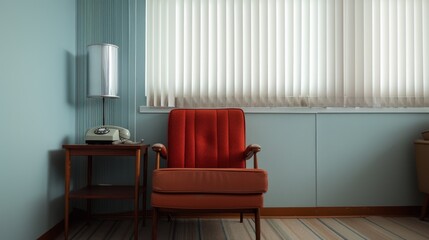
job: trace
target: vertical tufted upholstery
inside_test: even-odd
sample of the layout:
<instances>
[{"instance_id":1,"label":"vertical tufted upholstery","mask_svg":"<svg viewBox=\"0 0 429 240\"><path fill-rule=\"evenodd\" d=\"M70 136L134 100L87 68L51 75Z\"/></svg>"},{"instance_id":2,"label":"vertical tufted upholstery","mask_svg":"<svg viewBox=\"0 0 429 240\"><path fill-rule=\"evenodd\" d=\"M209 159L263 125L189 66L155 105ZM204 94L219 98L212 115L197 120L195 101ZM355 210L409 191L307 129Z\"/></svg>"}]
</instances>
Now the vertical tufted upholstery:
<instances>
[{"instance_id":1,"label":"vertical tufted upholstery","mask_svg":"<svg viewBox=\"0 0 429 240\"><path fill-rule=\"evenodd\" d=\"M169 150L168 163L168 168L245 168L245 162L243 154L245 147L245 117L242 109L207 109L205 110L175 109L170 112L168 127L168 146Z\"/></svg>"}]
</instances>

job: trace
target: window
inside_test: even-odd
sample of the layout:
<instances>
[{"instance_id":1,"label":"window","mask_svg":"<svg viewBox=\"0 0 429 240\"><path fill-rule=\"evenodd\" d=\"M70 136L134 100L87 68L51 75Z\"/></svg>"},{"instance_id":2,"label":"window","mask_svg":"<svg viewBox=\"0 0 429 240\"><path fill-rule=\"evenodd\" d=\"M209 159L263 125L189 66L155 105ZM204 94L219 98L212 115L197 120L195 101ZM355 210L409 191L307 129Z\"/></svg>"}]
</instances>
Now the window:
<instances>
[{"instance_id":1,"label":"window","mask_svg":"<svg viewBox=\"0 0 429 240\"><path fill-rule=\"evenodd\" d=\"M146 93L148 106L190 107L263 106L321 106L354 107L429 106L429 0L146 0Z\"/></svg>"}]
</instances>

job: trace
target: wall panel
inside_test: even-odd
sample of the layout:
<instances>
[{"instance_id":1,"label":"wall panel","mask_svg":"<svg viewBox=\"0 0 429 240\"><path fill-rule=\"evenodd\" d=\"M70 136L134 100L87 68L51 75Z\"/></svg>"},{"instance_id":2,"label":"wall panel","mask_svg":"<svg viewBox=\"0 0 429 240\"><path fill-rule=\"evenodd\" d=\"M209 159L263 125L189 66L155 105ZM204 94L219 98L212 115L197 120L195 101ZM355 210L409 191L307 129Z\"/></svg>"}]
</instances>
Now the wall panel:
<instances>
[{"instance_id":1,"label":"wall panel","mask_svg":"<svg viewBox=\"0 0 429 240\"><path fill-rule=\"evenodd\" d=\"M317 162L317 199L318 206L411 206L420 204L420 196L417 191L413 141L420 137L420 132L429 126L428 114L388 114L376 113L374 114L319 114L317 124L318 157Z\"/></svg>"}]
</instances>

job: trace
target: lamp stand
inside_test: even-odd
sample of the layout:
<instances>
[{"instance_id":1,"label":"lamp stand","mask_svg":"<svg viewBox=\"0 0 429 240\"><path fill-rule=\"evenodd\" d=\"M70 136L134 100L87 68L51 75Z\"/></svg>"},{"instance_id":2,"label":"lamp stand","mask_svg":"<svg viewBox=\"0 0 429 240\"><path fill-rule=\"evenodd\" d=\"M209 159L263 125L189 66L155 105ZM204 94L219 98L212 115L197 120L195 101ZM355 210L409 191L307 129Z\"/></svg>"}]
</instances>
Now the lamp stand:
<instances>
[{"instance_id":1,"label":"lamp stand","mask_svg":"<svg viewBox=\"0 0 429 240\"><path fill-rule=\"evenodd\" d=\"M102 97L103 112L103 120L102 118L103 122L103 127L105 124L105 99L106 98Z\"/></svg>"}]
</instances>

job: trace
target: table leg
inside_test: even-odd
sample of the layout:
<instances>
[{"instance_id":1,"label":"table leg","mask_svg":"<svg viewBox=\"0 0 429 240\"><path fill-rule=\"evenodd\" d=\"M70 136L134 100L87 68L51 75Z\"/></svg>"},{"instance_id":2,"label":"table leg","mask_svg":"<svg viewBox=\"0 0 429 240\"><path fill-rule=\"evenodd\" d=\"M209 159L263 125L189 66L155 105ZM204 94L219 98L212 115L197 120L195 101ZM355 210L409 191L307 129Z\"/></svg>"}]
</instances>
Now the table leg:
<instances>
[{"instance_id":1,"label":"table leg","mask_svg":"<svg viewBox=\"0 0 429 240\"><path fill-rule=\"evenodd\" d=\"M135 177L134 206L134 239L137 240L138 238L138 221L139 203L139 198L140 178L140 167L141 155L140 157L141 152L140 149L136 151L135 162Z\"/></svg>"},{"instance_id":2,"label":"table leg","mask_svg":"<svg viewBox=\"0 0 429 240\"><path fill-rule=\"evenodd\" d=\"M421 210L420 220L424 220L425 217L428 209L429 203L429 194L426 194Z\"/></svg>"},{"instance_id":3,"label":"table leg","mask_svg":"<svg viewBox=\"0 0 429 240\"><path fill-rule=\"evenodd\" d=\"M69 201L70 181L70 170L71 172L70 154L69 150L66 150L65 167L65 197L64 220L64 236L66 240L68 239L69 215Z\"/></svg>"},{"instance_id":4,"label":"table leg","mask_svg":"<svg viewBox=\"0 0 429 240\"><path fill-rule=\"evenodd\" d=\"M87 186L91 186L92 184L92 178L93 160L92 156L88 156L87 159ZM92 201L89 197L87 200L86 198L87 204L87 220L89 221L90 218L92 213Z\"/></svg>"},{"instance_id":5,"label":"table leg","mask_svg":"<svg viewBox=\"0 0 429 240\"><path fill-rule=\"evenodd\" d=\"M145 226L145 222L147 215L146 216L147 211L146 207L147 201L147 190L148 164L148 151L147 148L144 154L144 159L143 166L144 164L143 171L144 171L143 174L144 174L143 179L143 186L142 201L142 205L143 217L142 222L143 226Z\"/></svg>"}]
</instances>

